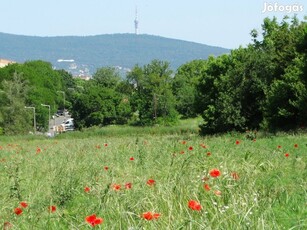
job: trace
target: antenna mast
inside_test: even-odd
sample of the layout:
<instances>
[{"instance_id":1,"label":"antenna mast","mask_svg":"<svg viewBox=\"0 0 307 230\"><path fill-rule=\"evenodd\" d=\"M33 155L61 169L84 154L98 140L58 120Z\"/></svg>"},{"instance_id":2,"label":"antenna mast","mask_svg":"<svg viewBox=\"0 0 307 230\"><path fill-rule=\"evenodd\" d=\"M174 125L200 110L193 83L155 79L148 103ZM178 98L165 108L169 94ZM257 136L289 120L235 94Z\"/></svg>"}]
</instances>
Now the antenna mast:
<instances>
[{"instance_id":1,"label":"antenna mast","mask_svg":"<svg viewBox=\"0 0 307 230\"><path fill-rule=\"evenodd\" d=\"M139 21L138 20L138 15L137 8L136 6L135 13L135 18L134 22L135 28L135 34L138 35L138 25Z\"/></svg>"}]
</instances>

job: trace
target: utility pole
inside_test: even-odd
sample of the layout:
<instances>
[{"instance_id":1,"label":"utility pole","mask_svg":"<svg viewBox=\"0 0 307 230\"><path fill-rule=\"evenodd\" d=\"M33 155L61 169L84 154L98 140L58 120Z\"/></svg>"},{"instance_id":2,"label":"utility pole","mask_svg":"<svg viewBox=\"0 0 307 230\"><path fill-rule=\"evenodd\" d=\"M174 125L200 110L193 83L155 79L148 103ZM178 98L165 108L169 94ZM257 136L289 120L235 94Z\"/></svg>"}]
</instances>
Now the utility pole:
<instances>
[{"instance_id":1,"label":"utility pole","mask_svg":"<svg viewBox=\"0 0 307 230\"><path fill-rule=\"evenodd\" d=\"M41 106L48 107L49 111L48 125L48 133L50 129L50 105L42 104L41 105Z\"/></svg>"},{"instance_id":2,"label":"utility pole","mask_svg":"<svg viewBox=\"0 0 307 230\"><path fill-rule=\"evenodd\" d=\"M33 116L34 130L34 134L36 134L36 118L35 107L31 107L25 106L25 109L33 109Z\"/></svg>"},{"instance_id":3,"label":"utility pole","mask_svg":"<svg viewBox=\"0 0 307 230\"><path fill-rule=\"evenodd\" d=\"M62 93L63 95L63 99L64 101L63 104L64 102L63 106L64 120L66 120L65 107L65 92L63 91L57 91L58 93Z\"/></svg>"}]
</instances>

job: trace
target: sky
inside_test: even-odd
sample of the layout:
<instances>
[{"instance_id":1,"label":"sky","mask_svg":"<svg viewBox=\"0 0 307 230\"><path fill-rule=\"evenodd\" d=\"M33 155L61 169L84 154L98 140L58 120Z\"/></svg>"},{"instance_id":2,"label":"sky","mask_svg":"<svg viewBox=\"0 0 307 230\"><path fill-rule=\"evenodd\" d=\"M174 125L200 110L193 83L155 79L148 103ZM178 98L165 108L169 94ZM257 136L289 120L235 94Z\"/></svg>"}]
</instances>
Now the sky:
<instances>
[{"instance_id":1,"label":"sky","mask_svg":"<svg viewBox=\"0 0 307 230\"><path fill-rule=\"evenodd\" d=\"M135 33L134 23L137 7L139 26L139 34L148 34L194 42L233 49L246 45L251 42L250 30L256 29L261 33L261 25L265 17L271 18L275 16L280 20L286 15L292 17L295 13L301 21L307 14L307 2L302 0L275 0L271 1L259 0L166 0L2 0L0 4L0 32L21 35L44 36L64 36L68 35L81 36L106 34Z\"/></svg>"}]
</instances>

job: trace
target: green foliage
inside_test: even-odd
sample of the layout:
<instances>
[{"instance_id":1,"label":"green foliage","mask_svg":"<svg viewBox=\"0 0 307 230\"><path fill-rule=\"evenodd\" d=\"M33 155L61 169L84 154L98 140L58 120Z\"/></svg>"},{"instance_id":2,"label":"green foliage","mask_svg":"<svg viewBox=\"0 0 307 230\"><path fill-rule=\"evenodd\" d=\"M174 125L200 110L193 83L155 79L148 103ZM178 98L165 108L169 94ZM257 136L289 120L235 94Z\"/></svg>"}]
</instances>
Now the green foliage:
<instances>
[{"instance_id":1,"label":"green foliage","mask_svg":"<svg viewBox=\"0 0 307 230\"><path fill-rule=\"evenodd\" d=\"M197 109L199 100L198 95L197 86L202 75L204 70L206 61L202 60L195 60L190 62L179 67L172 81L172 85L173 93L176 99L176 110L181 114L183 118L195 117L199 114Z\"/></svg>"},{"instance_id":2,"label":"green foliage","mask_svg":"<svg viewBox=\"0 0 307 230\"><path fill-rule=\"evenodd\" d=\"M20 111L18 111L18 115L14 113L17 116L26 117L22 111L24 111L24 105L31 106L36 108L36 116L37 126L41 132L48 128L48 110L44 107L41 106L41 104L45 104L50 105L51 109L51 114L57 110L59 104L63 105L63 95L60 95L56 92L59 90L63 90L63 84L67 85L68 77L64 77L64 71L57 71L53 70L51 64L46 62L40 61L30 61L23 64L15 64L9 65L4 68L0 69L0 83L6 80L11 80L16 72L17 75L22 75L22 82L27 82L27 87L24 89L27 89L22 96L23 104L23 108L20 104ZM31 124L30 119L28 124ZM24 127L28 127L26 124ZM3 112L6 114L8 112Z\"/></svg>"},{"instance_id":3,"label":"green foliage","mask_svg":"<svg viewBox=\"0 0 307 230\"><path fill-rule=\"evenodd\" d=\"M85 82L80 90L74 94L72 102L72 114L75 119L77 128L80 128L94 126L102 126L112 124L123 124L127 123L132 114L131 111L129 99L129 95L125 94L130 91L121 80L119 74L115 68L105 67L104 68L98 69L91 80Z\"/></svg>"},{"instance_id":4,"label":"green foliage","mask_svg":"<svg viewBox=\"0 0 307 230\"><path fill-rule=\"evenodd\" d=\"M28 86L27 82L22 75L15 72L11 80L6 80L2 81L1 88L4 89L0 91L1 95L0 115L1 119L0 120L0 126L3 127L3 132L7 135L25 134L25 133L29 132L30 128L30 117L25 108L25 99L28 90Z\"/></svg>"},{"instance_id":5,"label":"green foliage","mask_svg":"<svg viewBox=\"0 0 307 230\"><path fill-rule=\"evenodd\" d=\"M127 76L128 81L134 89L131 99L133 102L132 106L135 112L138 112L139 116L139 125L145 125L162 124L169 125L177 121L178 116L177 112L175 108L175 98L172 92L172 80L171 76L172 72L169 67L169 63L157 60L153 60L150 64L146 65L142 68L136 65L133 69Z\"/></svg>"},{"instance_id":6,"label":"green foliage","mask_svg":"<svg viewBox=\"0 0 307 230\"><path fill-rule=\"evenodd\" d=\"M202 110L202 114L204 121L201 127L201 134L209 134L234 130L241 131L245 129L257 129L261 128L268 129L272 131L293 129L306 125L306 119L307 104L306 97L306 55L303 50L305 49L306 29L306 22L300 22L294 17L289 24L289 18L285 17L280 24L275 18L272 19L266 18L262 26L262 30L263 41L258 41L258 32L254 30L251 33L254 42L246 48L240 48L233 50L227 57L226 55L215 58L208 59L203 68L204 70L197 87L200 94L198 104Z\"/></svg>"}]
</instances>

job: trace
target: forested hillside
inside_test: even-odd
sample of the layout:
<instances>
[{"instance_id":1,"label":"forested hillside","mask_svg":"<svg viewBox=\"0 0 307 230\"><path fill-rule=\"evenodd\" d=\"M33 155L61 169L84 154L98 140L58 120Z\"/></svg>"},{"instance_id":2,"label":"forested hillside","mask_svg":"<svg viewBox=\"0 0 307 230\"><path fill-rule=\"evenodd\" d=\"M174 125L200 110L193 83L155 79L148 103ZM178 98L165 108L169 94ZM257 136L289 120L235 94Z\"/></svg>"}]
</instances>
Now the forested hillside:
<instances>
[{"instance_id":1,"label":"forested hillside","mask_svg":"<svg viewBox=\"0 0 307 230\"><path fill-rule=\"evenodd\" d=\"M210 55L218 56L225 53L229 53L228 49L179 40L149 35L121 34L117 34L77 37L78 36L50 37L23 36L0 33L0 52L1 58L22 62L32 60L43 60L52 63L52 65L58 68L67 68L69 66L56 61L60 59L69 60L73 60L78 67L84 67L88 68L92 74L99 68L109 66L118 66L131 69L136 64L143 65L149 63L152 59L157 59L169 62L172 69L174 70L186 62L196 59L205 59Z\"/></svg>"}]
</instances>

